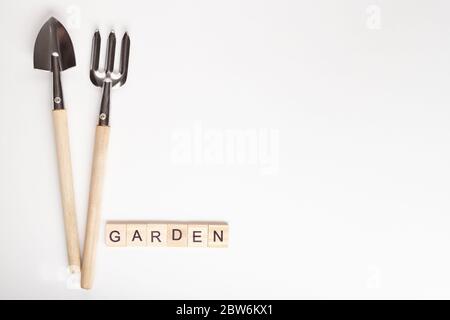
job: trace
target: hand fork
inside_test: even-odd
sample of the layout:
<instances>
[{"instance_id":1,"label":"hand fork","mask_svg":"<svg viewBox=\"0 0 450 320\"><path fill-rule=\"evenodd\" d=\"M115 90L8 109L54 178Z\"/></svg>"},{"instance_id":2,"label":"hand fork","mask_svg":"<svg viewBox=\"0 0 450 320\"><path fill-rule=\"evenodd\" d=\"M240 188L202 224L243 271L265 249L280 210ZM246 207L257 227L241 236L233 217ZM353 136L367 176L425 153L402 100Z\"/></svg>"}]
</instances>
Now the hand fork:
<instances>
[{"instance_id":1,"label":"hand fork","mask_svg":"<svg viewBox=\"0 0 450 320\"><path fill-rule=\"evenodd\" d=\"M114 72L114 62L116 42L114 31L109 34L107 45L105 65L104 70L100 71L99 66L100 45L101 39L98 29L93 36L90 76L91 81L95 86L102 87L103 92L102 97L99 116L99 121L96 129L94 150L91 176L86 233L82 263L81 287L85 289L90 289L93 284L94 275L96 250L98 239L101 216L101 200L105 170L110 129L109 123L110 113L110 93L113 86L121 86L126 82L128 69L130 42L130 38L126 32L122 39L119 72Z\"/></svg>"}]
</instances>

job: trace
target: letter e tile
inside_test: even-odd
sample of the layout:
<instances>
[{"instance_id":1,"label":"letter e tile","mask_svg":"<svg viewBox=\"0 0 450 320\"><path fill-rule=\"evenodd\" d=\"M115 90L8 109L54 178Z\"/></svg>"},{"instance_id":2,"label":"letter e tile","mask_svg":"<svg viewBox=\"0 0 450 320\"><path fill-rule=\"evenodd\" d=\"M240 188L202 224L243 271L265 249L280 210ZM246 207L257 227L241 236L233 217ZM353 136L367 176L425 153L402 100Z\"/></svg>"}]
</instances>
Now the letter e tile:
<instances>
[{"instance_id":1,"label":"letter e tile","mask_svg":"<svg viewBox=\"0 0 450 320\"><path fill-rule=\"evenodd\" d=\"M208 225L204 224L205 225L199 224L189 224L188 227L188 247L207 247L208 235Z\"/></svg>"}]
</instances>

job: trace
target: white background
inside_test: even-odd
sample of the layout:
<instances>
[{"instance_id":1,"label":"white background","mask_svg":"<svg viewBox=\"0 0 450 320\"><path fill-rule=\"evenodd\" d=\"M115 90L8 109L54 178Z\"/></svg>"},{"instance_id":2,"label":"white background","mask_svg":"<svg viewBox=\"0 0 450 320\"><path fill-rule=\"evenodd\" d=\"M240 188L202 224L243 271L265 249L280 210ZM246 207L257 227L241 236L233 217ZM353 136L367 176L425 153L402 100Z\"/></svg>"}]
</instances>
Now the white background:
<instances>
[{"instance_id":1,"label":"white background","mask_svg":"<svg viewBox=\"0 0 450 320\"><path fill-rule=\"evenodd\" d=\"M450 197L450 26L448 1L327 0L313 1L210 1L122 1L0 0L0 40L0 298L194 298L450 298ZM69 120L80 238L84 235L93 141L101 92L88 81L91 35L99 27L104 40L113 26L119 37L128 29L131 39L129 78L125 86L113 91L111 121L112 130L103 206L103 220L222 220L230 223L230 248L223 250L196 249L108 248L100 240L95 287L91 292L73 288L73 279L67 279L65 246L51 113L51 74L33 69L33 45L40 26L53 14L68 28L76 50L77 66L63 73L63 85ZM257 132L264 129L277 133L271 148L278 169L268 174L261 170L264 158L240 163L224 162L188 161L179 165L173 155L176 133L194 134L199 126L205 131L223 133L229 130ZM258 145L268 142L260 138Z\"/></svg>"}]
</instances>

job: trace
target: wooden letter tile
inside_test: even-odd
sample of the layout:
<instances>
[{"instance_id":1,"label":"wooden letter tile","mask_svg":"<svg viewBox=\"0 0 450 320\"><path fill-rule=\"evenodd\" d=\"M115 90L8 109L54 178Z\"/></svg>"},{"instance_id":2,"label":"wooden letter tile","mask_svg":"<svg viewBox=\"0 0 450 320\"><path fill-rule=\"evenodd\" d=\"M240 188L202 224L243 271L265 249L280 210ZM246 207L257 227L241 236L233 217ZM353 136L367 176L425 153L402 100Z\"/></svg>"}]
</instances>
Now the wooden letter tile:
<instances>
[{"instance_id":1,"label":"wooden letter tile","mask_svg":"<svg viewBox=\"0 0 450 320\"><path fill-rule=\"evenodd\" d=\"M112 222L106 224L105 235L105 242L108 247L123 247L127 246L132 247L197 247L224 248L228 247L229 241L229 224L217 222L210 224L206 222L187 223L179 222L165 223L162 221L149 221L147 222L122 222Z\"/></svg>"},{"instance_id":2,"label":"wooden letter tile","mask_svg":"<svg viewBox=\"0 0 450 320\"><path fill-rule=\"evenodd\" d=\"M188 247L207 247L208 237L208 225L204 224L189 224L188 227Z\"/></svg>"},{"instance_id":3,"label":"wooden letter tile","mask_svg":"<svg viewBox=\"0 0 450 320\"><path fill-rule=\"evenodd\" d=\"M229 231L229 227L228 224L210 224L208 227L209 230L208 235L208 247L220 248L224 248L228 246Z\"/></svg>"},{"instance_id":4,"label":"wooden letter tile","mask_svg":"<svg viewBox=\"0 0 450 320\"><path fill-rule=\"evenodd\" d=\"M147 224L127 224L127 246L146 246L147 244Z\"/></svg>"},{"instance_id":5,"label":"wooden letter tile","mask_svg":"<svg viewBox=\"0 0 450 320\"><path fill-rule=\"evenodd\" d=\"M168 225L166 224L148 224L147 227L147 242L148 246L153 247L163 247L167 246L167 238L168 234L167 233Z\"/></svg>"},{"instance_id":6,"label":"wooden letter tile","mask_svg":"<svg viewBox=\"0 0 450 320\"><path fill-rule=\"evenodd\" d=\"M168 224L167 233L167 245L170 247L186 247L187 245L187 224Z\"/></svg>"},{"instance_id":7,"label":"wooden letter tile","mask_svg":"<svg viewBox=\"0 0 450 320\"><path fill-rule=\"evenodd\" d=\"M105 233L105 237L106 245L110 247L122 247L126 246L126 224L111 224L107 223Z\"/></svg>"}]
</instances>

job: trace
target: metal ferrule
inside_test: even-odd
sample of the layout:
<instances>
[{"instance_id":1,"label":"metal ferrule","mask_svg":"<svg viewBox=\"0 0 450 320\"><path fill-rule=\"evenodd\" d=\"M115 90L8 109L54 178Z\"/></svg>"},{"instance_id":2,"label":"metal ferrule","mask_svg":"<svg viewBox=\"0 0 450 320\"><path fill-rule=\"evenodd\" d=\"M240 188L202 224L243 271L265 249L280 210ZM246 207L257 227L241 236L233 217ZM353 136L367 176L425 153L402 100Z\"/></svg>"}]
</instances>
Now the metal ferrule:
<instances>
[{"instance_id":1,"label":"metal ferrule","mask_svg":"<svg viewBox=\"0 0 450 320\"><path fill-rule=\"evenodd\" d=\"M103 87L103 91L100 109L99 120L98 126L109 126L110 108L110 98L111 86L111 82L104 82Z\"/></svg>"},{"instance_id":2,"label":"metal ferrule","mask_svg":"<svg viewBox=\"0 0 450 320\"><path fill-rule=\"evenodd\" d=\"M61 69L59 55L55 54L52 54L51 59L51 69L53 76L53 106L54 110L59 110L64 109L63 95L61 82L60 71Z\"/></svg>"}]
</instances>

